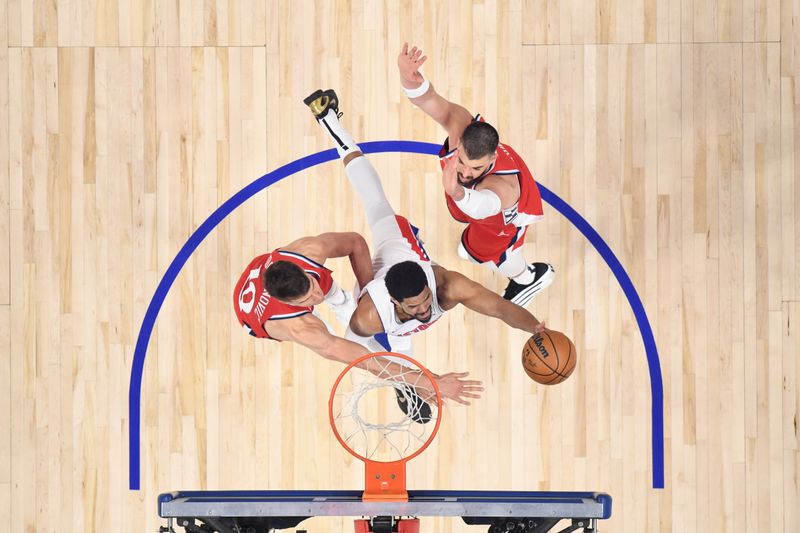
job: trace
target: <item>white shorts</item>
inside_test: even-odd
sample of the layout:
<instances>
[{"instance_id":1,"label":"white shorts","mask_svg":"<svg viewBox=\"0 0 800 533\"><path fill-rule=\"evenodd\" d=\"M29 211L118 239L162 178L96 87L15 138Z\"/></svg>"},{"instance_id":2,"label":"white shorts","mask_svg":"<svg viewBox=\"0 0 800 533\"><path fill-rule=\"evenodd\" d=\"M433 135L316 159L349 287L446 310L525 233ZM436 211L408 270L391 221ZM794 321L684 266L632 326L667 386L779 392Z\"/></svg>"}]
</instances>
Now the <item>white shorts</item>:
<instances>
[{"instance_id":1,"label":"white shorts","mask_svg":"<svg viewBox=\"0 0 800 533\"><path fill-rule=\"evenodd\" d=\"M423 243L419 237L419 229L410 224L406 218L398 215L383 218L372 226L372 241L374 252L372 260L376 279L384 276L387 270L395 264L406 261L419 261L432 262L424 248Z\"/></svg>"}]
</instances>

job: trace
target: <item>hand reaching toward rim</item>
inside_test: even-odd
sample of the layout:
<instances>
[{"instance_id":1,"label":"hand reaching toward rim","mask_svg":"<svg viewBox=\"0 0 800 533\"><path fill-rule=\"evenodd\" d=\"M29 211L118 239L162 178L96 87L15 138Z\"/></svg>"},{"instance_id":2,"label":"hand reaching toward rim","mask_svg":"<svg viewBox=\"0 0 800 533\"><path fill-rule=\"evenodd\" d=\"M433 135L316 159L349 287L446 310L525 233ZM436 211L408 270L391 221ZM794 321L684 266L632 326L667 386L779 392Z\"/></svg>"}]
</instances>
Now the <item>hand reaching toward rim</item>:
<instances>
[{"instance_id":1,"label":"hand reaching toward rim","mask_svg":"<svg viewBox=\"0 0 800 533\"><path fill-rule=\"evenodd\" d=\"M450 373L438 376L436 381L443 399L449 399L464 405L471 405L467 398L479 399L481 393L484 389L482 382L478 380L470 380L462 379L470 374L464 371L463 373Z\"/></svg>"}]
</instances>

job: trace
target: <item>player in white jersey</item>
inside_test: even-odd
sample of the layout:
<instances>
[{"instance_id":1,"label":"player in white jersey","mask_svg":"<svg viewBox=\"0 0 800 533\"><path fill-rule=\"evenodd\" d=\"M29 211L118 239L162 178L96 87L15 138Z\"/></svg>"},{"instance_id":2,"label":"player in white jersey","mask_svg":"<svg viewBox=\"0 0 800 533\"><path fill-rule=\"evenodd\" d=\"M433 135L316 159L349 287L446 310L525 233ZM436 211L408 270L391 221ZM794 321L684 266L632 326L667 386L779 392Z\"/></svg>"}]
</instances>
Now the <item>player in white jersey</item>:
<instances>
[{"instance_id":1,"label":"player in white jersey","mask_svg":"<svg viewBox=\"0 0 800 533\"><path fill-rule=\"evenodd\" d=\"M320 124L331 137L342 160L349 180L363 203L372 233L374 278L361 292L356 310L351 317L347 338L358 341L374 351L381 351L380 335L385 334L389 343L382 348L410 355L411 350L410 335L427 329L446 311L460 304L485 315L500 318L509 325L532 334L544 330L544 325L525 309L503 298L457 272L448 270L432 262L418 237L418 231L403 217L395 214L385 195L377 172L339 121L338 98L333 90L321 91L317 90L304 100Z\"/></svg>"}]
</instances>

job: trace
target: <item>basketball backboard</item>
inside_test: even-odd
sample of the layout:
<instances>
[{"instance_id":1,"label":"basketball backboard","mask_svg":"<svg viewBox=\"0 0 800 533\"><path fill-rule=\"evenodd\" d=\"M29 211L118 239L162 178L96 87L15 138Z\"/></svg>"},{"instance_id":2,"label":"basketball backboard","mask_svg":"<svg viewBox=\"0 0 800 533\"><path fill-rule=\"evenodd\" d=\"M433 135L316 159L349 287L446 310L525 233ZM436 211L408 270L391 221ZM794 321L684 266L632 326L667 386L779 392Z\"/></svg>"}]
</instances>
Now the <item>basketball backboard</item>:
<instances>
[{"instance_id":1,"label":"basketball backboard","mask_svg":"<svg viewBox=\"0 0 800 533\"><path fill-rule=\"evenodd\" d=\"M398 517L461 517L467 524L489 526L489 532L542 533L552 530L563 518L570 524L558 531L596 531L596 520L609 518L611 514L611 498L608 494L588 492L505 492L483 491L408 491L408 502L384 502L362 501L363 491L334 490L330 491L192 491L163 494L159 497L159 516L174 521L187 532L249 533L267 533L272 529L294 528L307 518L314 516L364 517L369 520L369 530L379 533L398 531Z\"/></svg>"}]
</instances>

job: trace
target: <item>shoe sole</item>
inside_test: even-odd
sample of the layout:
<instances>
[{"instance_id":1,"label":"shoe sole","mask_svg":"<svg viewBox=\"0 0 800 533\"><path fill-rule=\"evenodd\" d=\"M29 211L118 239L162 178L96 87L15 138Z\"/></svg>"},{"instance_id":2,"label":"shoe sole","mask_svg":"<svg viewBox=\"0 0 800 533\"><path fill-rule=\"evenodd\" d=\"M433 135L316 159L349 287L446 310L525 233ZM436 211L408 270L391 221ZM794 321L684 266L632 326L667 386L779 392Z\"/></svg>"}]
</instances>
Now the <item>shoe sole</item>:
<instances>
[{"instance_id":1,"label":"shoe sole","mask_svg":"<svg viewBox=\"0 0 800 533\"><path fill-rule=\"evenodd\" d=\"M432 420L432 411L429 404L421 399L415 392L412 391L408 394L415 398L414 403L416 413L413 415L409 415L407 401L405 397L401 396L399 390L395 389L398 405L403 413L416 423L421 424L426 424ZM430 413L426 416L422 415L423 406L427 406Z\"/></svg>"},{"instance_id":2,"label":"shoe sole","mask_svg":"<svg viewBox=\"0 0 800 533\"><path fill-rule=\"evenodd\" d=\"M551 266L545 275L542 276L538 282L523 290L512 298L510 301L515 304L524 307L540 292L551 285L555 278L555 271Z\"/></svg>"},{"instance_id":3,"label":"shoe sole","mask_svg":"<svg viewBox=\"0 0 800 533\"><path fill-rule=\"evenodd\" d=\"M321 90L319 89L317 90L316 90L310 95L303 99L303 103L308 106L309 105L325 93Z\"/></svg>"},{"instance_id":4,"label":"shoe sole","mask_svg":"<svg viewBox=\"0 0 800 533\"><path fill-rule=\"evenodd\" d=\"M319 120L326 109L328 109L331 100L334 100L334 106L338 103L337 99L332 97L327 93L331 90L325 91L318 89L310 95L303 99L303 103L310 108L315 118ZM317 105L315 102L322 98L325 100L321 103ZM333 93L333 94L335 98L335 93Z\"/></svg>"}]
</instances>

